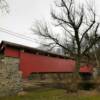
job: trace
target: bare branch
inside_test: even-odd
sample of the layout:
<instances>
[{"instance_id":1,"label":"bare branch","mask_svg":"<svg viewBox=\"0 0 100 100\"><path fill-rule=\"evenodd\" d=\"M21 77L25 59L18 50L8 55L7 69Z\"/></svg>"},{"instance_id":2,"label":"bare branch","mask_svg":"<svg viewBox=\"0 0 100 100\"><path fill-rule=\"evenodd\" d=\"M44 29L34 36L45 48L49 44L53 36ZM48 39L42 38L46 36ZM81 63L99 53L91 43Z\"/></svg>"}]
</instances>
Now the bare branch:
<instances>
[{"instance_id":1,"label":"bare branch","mask_svg":"<svg viewBox=\"0 0 100 100\"><path fill-rule=\"evenodd\" d=\"M0 8L2 12L10 13L9 12L9 6L7 1L5 0L0 0Z\"/></svg>"},{"instance_id":2,"label":"bare branch","mask_svg":"<svg viewBox=\"0 0 100 100\"><path fill-rule=\"evenodd\" d=\"M82 55L86 54L96 43L100 41L100 37L96 38L98 39L94 39L96 40L92 42L91 45L90 45L87 47L86 48L83 52Z\"/></svg>"},{"instance_id":3,"label":"bare branch","mask_svg":"<svg viewBox=\"0 0 100 100\"><path fill-rule=\"evenodd\" d=\"M79 22L78 21L77 27L80 28L80 27L83 22L84 12L84 8L82 7L81 9Z\"/></svg>"},{"instance_id":4,"label":"bare branch","mask_svg":"<svg viewBox=\"0 0 100 100\"><path fill-rule=\"evenodd\" d=\"M91 41L90 39L90 45L86 47L87 48L83 51L83 55L84 54L92 48L96 43L100 41L100 36L97 36L97 32L100 24L98 23L96 26L95 30L94 31L94 37L93 37ZM93 38L94 38L94 39L93 40Z\"/></svg>"},{"instance_id":5,"label":"bare branch","mask_svg":"<svg viewBox=\"0 0 100 100\"><path fill-rule=\"evenodd\" d=\"M59 22L59 24L57 25L66 24L70 27L72 27L70 23L71 22L66 21L66 20L55 15L56 14L52 11L51 13L52 17L53 18Z\"/></svg>"},{"instance_id":6,"label":"bare branch","mask_svg":"<svg viewBox=\"0 0 100 100\"><path fill-rule=\"evenodd\" d=\"M80 44L81 43L84 37L87 33L92 27L95 23L95 19L91 24L84 32L80 40Z\"/></svg>"}]
</instances>

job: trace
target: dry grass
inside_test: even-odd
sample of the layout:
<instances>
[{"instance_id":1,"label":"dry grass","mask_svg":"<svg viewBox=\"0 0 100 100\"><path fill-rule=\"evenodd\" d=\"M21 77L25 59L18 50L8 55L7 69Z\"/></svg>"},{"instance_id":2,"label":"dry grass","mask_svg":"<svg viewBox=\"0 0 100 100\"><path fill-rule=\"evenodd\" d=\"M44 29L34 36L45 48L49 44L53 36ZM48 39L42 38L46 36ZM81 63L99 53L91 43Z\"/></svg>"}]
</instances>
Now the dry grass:
<instances>
[{"instance_id":1,"label":"dry grass","mask_svg":"<svg viewBox=\"0 0 100 100\"><path fill-rule=\"evenodd\" d=\"M90 92L88 91L80 91L79 93L75 94L70 94L72 93L68 94L67 94L65 90L61 89L54 89L50 88L52 89L48 88L43 88L35 90L34 90L30 92L25 93L27 94L22 95L18 95L14 96L4 97L0 98L0 100L100 100L100 96L99 95L100 93L98 93L95 91Z\"/></svg>"},{"instance_id":2,"label":"dry grass","mask_svg":"<svg viewBox=\"0 0 100 100\"><path fill-rule=\"evenodd\" d=\"M31 81L27 82L29 81L24 81L24 85L25 91L22 92L15 96L3 97L0 98L0 100L100 100L100 93L95 90L91 91L82 91L84 90L79 91L76 93L67 93L65 89L50 88L49 86L49 88L44 86L44 87L39 85L42 83L42 84L46 82L43 81L38 81L40 82L36 81ZM50 83L51 83L53 82L49 80L50 81L46 81Z\"/></svg>"}]
</instances>

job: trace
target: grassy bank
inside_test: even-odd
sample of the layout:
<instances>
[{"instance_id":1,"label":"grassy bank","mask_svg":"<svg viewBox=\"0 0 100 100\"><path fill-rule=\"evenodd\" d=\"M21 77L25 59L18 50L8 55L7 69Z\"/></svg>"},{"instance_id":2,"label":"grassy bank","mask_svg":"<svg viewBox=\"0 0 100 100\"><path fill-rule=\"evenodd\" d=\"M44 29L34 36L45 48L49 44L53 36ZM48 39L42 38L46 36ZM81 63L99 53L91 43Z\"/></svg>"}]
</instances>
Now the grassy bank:
<instances>
[{"instance_id":1,"label":"grassy bank","mask_svg":"<svg viewBox=\"0 0 100 100\"><path fill-rule=\"evenodd\" d=\"M92 96L84 95L85 96L79 95L72 95L70 94L68 95L65 90L61 89L37 89L39 90L34 90L26 93L26 94L22 96L18 96L17 94L17 96L13 96L5 97L0 98L0 100L100 100L100 96L98 95L93 95L95 96L91 95Z\"/></svg>"}]
</instances>

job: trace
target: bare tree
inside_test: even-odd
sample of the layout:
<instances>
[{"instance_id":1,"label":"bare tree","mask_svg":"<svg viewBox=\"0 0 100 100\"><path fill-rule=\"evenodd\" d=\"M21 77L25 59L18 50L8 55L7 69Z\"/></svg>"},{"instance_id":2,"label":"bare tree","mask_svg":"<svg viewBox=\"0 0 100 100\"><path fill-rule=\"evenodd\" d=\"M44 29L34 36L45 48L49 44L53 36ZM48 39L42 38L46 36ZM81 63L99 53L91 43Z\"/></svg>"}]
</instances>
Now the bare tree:
<instances>
[{"instance_id":1,"label":"bare tree","mask_svg":"<svg viewBox=\"0 0 100 100\"><path fill-rule=\"evenodd\" d=\"M49 41L47 45L53 48L57 46L59 46L65 50L67 52L71 54L69 55L74 55L76 62L76 75L78 75L80 66L80 61L83 56L88 54L89 50L99 41L100 41L100 37L98 33L99 24L96 20L96 14L94 8L88 4L87 5L83 4L77 4L76 6L75 0L60 0L57 2L55 2L55 4L58 10L57 11L52 9L51 11L51 15L53 19L55 22L55 27L61 27L60 29L64 30L63 31L58 33L54 32L51 30L49 25L45 23L41 23L37 22L35 26L35 28L33 28L33 31L38 35L40 40L41 38Z\"/></svg>"},{"instance_id":2,"label":"bare tree","mask_svg":"<svg viewBox=\"0 0 100 100\"><path fill-rule=\"evenodd\" d=\"M3 12L9 13L9 6L7 1L5 0L0 0L0 10Z\"/></svg>"}]
</instances>

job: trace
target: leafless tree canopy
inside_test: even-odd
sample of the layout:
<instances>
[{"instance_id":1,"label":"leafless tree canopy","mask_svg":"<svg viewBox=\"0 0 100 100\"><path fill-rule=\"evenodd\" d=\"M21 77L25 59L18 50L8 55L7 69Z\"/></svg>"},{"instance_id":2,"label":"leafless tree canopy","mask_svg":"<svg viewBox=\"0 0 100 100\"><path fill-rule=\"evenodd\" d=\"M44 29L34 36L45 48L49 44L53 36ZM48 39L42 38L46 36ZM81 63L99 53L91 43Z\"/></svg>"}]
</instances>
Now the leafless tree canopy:
<instances>
[{"instance_id":1,"label":"leafless tree canopy","mask_svg":"<svg viewBox=\"0 0 100 100\"><path fill-rule=\"evenodd\" d=\"M75 0L60 0L57 2L55 2L55 6L57 7L57 10L51 9L51 15L55 23L55 27L60 27L63 31L58 34L57 34L51 30L49 25L45 23L37 22L34 29L33 30L36 34L40 36L40 40L42 36L42 38L47 40L49 41L48 44L44 44L51 47L52 48L59 46L63 48L64 50L72 55L72 54L75 55L80 58L81 57L84 55L86 55L91 48L100 40L100 37L98 33L99 24L96 20L96 15L95 10L91 5L87 4L77 4L76 6Z\"/></svg>"},{"instance_id":2,"label":"leafless tree canopy","mask_svg":"<svg viewBox=\"0 0 100 100\"><path fill-rule=\"evenodd\" d=\"M9 13L9 6L7 1L5 0L0 0L0 10L3 12Z\"/></svg>"}]
</instances>

